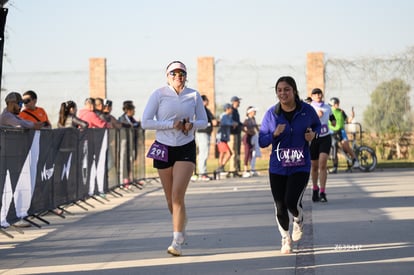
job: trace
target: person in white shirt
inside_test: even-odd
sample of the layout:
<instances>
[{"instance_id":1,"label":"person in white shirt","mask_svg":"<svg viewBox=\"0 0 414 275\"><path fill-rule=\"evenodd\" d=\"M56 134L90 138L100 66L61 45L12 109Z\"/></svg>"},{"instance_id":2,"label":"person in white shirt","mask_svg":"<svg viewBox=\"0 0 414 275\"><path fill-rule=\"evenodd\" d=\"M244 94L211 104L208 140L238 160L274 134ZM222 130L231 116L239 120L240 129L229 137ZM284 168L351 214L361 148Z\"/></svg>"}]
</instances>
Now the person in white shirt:
<instances>
[{"instance_id":1,"label":"person in white shirt","mask_svg":"<svg viewBox=\"0 0 414 275\"><path fill-rule=\"evenodd\" d=\"M329 156L332 143L331 136L328 126L329 120L334 126L336 123L335 117L332 113L330 105L325 103L323 100L323 91L319 88L314 88L311 93L312 102L310 103L314 108L321 122L321 129L317 138L313 139L310 146L311 162L311 176L313 187L312 202L327 202L326 192L327 174L327 163ZM318 178L319 179L320 189L318 185Z\"/></svg>"},{"instance_id":2,"label":"person in white shirt","mask_svg":"<svg viewBox=\"0 0 414 275\"><path fill-rule=\"evenodd\" d=\"M166 73L168 85L155 90L150 97L143 112L141 124L144 129L156 130L155 141L149 151L147 156L153 158L153 166L157 169L165 194L169 210L172 215L173 231L173 240L167 251L170 255L179 256L182 254L181 247L185 238L185 227L187 220L185 205L185 193L194 170L196 161L196 155L195 130L206 128L208 124L208 120L200 93L185 86L187 78L187 70L185 65L179 61L173 61L166 67Z\"/></svg>"}]
</instances>

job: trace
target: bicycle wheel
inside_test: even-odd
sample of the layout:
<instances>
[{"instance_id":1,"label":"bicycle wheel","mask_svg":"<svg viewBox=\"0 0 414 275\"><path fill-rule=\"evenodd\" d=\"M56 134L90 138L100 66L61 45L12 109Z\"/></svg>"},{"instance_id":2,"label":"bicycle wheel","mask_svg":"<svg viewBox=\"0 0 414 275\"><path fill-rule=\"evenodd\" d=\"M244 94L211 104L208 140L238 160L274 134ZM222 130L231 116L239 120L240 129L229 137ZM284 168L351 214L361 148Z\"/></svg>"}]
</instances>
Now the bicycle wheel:
<instances>
[{"instance_id":1,"label":"bicycle wheel","mask_svg":"<svg viewBox=\"0 0 414 275\"><path fill-rule=\"evenodd\" d=\"M369 172L373 171L376 167L377 163L377 158L374 150L371 148L367 146L362 146L358 148L357 147L356 154L359 161L360 165L359 169L364 172Z\"/></svg>"}]
</instances>

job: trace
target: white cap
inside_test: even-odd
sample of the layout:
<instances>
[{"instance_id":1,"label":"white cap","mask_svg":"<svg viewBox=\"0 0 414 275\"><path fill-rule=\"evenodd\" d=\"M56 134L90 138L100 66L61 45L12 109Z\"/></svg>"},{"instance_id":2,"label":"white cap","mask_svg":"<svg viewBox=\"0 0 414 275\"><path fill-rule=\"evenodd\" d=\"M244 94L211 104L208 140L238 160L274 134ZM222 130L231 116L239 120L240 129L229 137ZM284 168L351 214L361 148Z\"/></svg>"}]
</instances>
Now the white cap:
<instances>
[{"instance_id":1,"label":"white cap","mask_svg":"<svg viewBox=\"0 0 414 275\"><path fill-rule=\"evenodd\" d=\"M167 68L166 72L168 75L168 73L177 69L179 69L185 72L187 72L186 70L186 66L182 63L179 61L175 61L171 63L170 64Z\"/></svg>"},{"instance_id":2,"label":"white cap","mask_svg":"<svg viewBox=\"0 0 414 275\"><path fill-rule=\"evenodd\" d=\"M255 107L249 107L246 112L248 114L251 112L257 111L257 108Z\"/></svg>"}]
</instances>

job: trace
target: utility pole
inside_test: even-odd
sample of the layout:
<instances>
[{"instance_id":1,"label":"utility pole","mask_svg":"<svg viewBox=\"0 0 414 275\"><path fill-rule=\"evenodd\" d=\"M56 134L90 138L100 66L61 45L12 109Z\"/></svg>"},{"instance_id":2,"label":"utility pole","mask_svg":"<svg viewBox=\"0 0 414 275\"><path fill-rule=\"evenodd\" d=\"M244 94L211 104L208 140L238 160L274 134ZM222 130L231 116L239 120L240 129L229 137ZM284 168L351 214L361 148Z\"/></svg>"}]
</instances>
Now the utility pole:
<instances>
[{"instance_id":1,"label":"utility pole","mask_svg":"<svg viewBox=\"0 0 414 275\"><path fill-rule=\"evenodd\" d=\"M0 11L0 94L2 90L2 77L3 77L2 73L3 63L4 45L5 37L4 33L5 29L6 19L8 11L8 9L3 7L7 1L3 1L1 10ZM1 107L1 103L0 105Z\"/></svg>"}]
</instances>

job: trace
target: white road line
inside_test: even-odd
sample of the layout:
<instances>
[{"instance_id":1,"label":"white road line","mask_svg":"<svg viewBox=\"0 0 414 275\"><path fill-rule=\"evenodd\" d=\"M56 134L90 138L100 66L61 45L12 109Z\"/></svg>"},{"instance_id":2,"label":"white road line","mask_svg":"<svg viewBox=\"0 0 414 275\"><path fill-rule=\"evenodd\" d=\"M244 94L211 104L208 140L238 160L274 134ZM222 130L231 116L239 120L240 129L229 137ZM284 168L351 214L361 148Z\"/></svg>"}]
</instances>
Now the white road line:
<instances>
[{"instance_id":1,"label":"white road line","mask_svg":"<svg viewBox=\"0 0 414 275\"><path fill-rule=\"evenodd\" d=\"M152 259L138 260L120 261L88 263L89 264L76 264L52 266L30 267L7 269L0 269L0 274L43 274L61 272L92 271L125 268L132 268L156 266L160 266L182 264L189 264L200 263L217 262L241 260L249 260L262 258L279 257L296 257L295 253L288 255L284 255L275 249L276 250L233 253L229 253L201 256L189 256L173 257Z\"/></svg>"}]
</instances>

